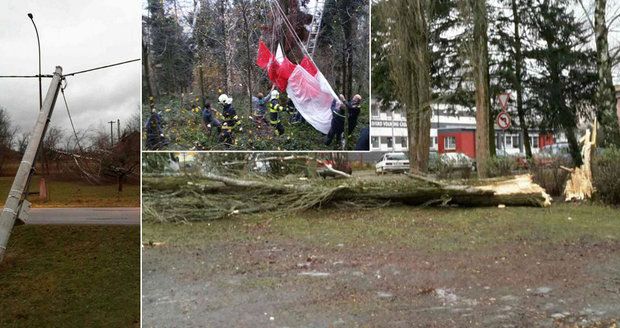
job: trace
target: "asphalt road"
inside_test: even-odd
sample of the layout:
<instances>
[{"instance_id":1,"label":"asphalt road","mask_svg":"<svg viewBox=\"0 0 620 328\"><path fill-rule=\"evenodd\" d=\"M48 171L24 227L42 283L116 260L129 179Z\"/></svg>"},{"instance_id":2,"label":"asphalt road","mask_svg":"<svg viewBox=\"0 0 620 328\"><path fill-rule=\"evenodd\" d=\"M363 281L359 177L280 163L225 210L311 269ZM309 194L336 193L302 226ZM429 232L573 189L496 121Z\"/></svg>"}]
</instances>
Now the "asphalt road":
<instances>
[{"instance_id":1,"label":"asphalt road","mask_svg":"<svg viewBox=\"0 0 620 328\"><path fill-rule=\"evenodd\" d=\"M140 225L140 208L136 207L134 208L32 208L30 211L30 218L26 220L26 224L42 224L46 225L51 224L74 225Z\"/></svg>"}]
</instances>

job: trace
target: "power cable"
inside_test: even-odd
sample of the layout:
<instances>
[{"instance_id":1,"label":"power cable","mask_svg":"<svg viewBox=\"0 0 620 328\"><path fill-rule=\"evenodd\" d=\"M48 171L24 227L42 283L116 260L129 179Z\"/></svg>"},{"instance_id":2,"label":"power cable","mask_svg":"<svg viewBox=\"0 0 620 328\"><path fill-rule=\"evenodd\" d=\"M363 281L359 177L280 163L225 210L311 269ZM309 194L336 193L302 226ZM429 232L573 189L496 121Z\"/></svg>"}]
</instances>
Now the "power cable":
<instances>
[{"instance_id":1,"label":"power cable","mask_svg":"<svg viewBox=\"0 0 620 328\"><path fill-rule=\"evenodd\" d=\"M41 77L46 78L51 78L54 76L52 75L13 75L0 75L0 78L37 78Z\"/></svg>"},{"instance_id":2,"label":"power cable","mask_svg":"<svg viewBox=\"0 0 620 328\"><path fill-rule=\"evenodd\" d=\"M121 65L133 62L139 61L142 59L131 59L133 60L129 60L121 62L103 66L97 67L90 69L65 74L62 76L73 76L84 73L102 69ZM51 78L54 76L52 75L0 75L0 78L37 78L42 77L47 78Z\"/></svg>"},{"instance_id":3,"label":"power cable","mask_svg":"<svg viewBox=\"0 0 620 328\"><path fill-rule=\"evenodd\" d=\"M102 66L90 69L79 71L67 74L62 75L64 76L75 76L75 75L93 71L102 69L116 66L133 62L134 62L142 60L138 58L139 59L134 59L121 62L113 64Z\"/></svg>"},{"instance_id":4,"label":"power cable","mask_svg":"<svg viewBox=\"0 0 620 328\"><path fill-rule=\"evenodd\" d=\"M76 141L76 143L81 153L84 153L83 148L82 148L75 128L69 108L66 99L64 90L67 88L68 84L66 80L67 79L63 79L65 82L65 86L61 86L61 91L66 110L71 124L72 128Z\"/></svg>"}]
</instances>

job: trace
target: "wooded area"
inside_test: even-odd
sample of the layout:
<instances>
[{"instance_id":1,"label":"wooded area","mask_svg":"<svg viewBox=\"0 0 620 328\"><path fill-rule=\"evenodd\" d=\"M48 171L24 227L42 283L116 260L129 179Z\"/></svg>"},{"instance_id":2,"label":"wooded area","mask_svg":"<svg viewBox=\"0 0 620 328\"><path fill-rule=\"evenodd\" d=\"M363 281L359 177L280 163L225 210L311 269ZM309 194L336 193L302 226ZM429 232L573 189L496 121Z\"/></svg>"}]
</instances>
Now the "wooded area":
<instances>
[{"instance_id":1,"label":"wooded area","mask_svg":"<svg viewBox=\"0 0 620 328\"><path fill-rule=\"evenodd\" d=\"M423 171L427 160L421 153L428 153L429 147L425 125L429 124L430 115L425 116L432 104L460 105L476 112L476 161L480 177L488 176L488 164L495 154L495 118L499 111L497 96L505 91L516 95L516 107L518 122L512 122L523 132L526 157L531 158L532 154L527 127L536 127L542 131L565 132L574 165L581 165L581 157L577 134L585 129L596 117L600 123L599 146L607 147L620 145L620 118L616 114L616 102L612 79L612 69L617 68L620 60L620 45L615 44L610 48L610 33L617 30L620 13L617 1L517 0L418 1L384 0L373 3L372 56L373 94L386 109L393 100L406 109L412 171ZM577 14L580 7L585 15Z\"/></svg>"},{"instance_id":2,"label":"wooded area","mask_svg":"<svg viewBox=\"0 0 620 328\"><path fill-rule=\"evenodd\" d=\"M331 149L322 145L320 133L307 128L305 123L297 125L283 121L287 134L273 136L268 125L259 129L250 124L255 110L253 100L261 93L267 97L273 84L256 63L259 41L263 41L275 55L279 43L284 54L293 64L299 64L305 55L299 44L308 45L315 2L292 0L251 0L237 1L215 0L184 1L176 0L149 0L144 4L143 27L143 75L144 117L151 115L152 107L159 114L163 123L162 131L173 149ZM324 6L320 27L312 59L338 95L342 93L347 100L360 93L363 100L359 126L368 126L368 41L369 29L367 1L355 0L340 1L326 0ZM201 125L199 113L208 101L214 111L219 111L218 98L222 93L232 99L243 130L236 131L234 142L227 145L212 136L214 132ZM287 97L280 97L280 104L286 107ZM286 19L277 14L278 7L284 12ZM351 139L353 145L359 133L356 131Z\"/></svg>"}]
</instances>

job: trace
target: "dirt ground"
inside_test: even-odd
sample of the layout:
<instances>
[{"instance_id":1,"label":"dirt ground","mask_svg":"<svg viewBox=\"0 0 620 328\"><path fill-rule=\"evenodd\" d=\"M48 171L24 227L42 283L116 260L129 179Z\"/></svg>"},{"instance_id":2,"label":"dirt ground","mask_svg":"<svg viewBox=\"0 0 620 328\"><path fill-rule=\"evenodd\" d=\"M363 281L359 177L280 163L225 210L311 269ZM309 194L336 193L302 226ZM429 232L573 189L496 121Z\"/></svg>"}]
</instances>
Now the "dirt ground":
<instances>
[{"instance_id":1,"label":"dirt ground","mask_svg":"<svg viewBox=\"0 0 620 328\"><path fill-rule=\"evenodd\" d=\"M255 215L210 222L187 224L146 224L143 229L143 327L502 327L615 327L620 316L620 210L596 205L559 205L547 209L528 208L450 209L416 208L402 206L368 210L324 209L281 217Z\"/></svg>"}]
</instances>

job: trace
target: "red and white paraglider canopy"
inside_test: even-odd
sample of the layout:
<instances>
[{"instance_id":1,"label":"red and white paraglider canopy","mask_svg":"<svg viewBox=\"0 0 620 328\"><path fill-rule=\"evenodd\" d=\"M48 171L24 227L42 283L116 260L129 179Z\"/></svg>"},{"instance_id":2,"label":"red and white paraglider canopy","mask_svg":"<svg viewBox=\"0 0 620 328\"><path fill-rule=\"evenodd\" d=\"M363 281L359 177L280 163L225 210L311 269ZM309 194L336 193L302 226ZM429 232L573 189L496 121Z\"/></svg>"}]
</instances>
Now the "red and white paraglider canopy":
<instances>
[{"instance_id":1,"label":"red and white paraglider canopy","mask_svg":"<svg viewBox=\"0 0 620 328\"><path fill-rule=\"evenodd\" d=\"M327 134L331 126L332 115L331 106L333 100L340 101L327 80L320 71L305 47L297 35L277 0L271 0L270 4L273 11L283 20L285 25L295 37L295 41L304 54L302 61L298 64L291 62L283 52L281 47L278 43L275 56L263 41L259 41L256 64L267 72L268 77L280 91L285 91L305 120L320 132Z\"/></svg>"}]
</instances>

